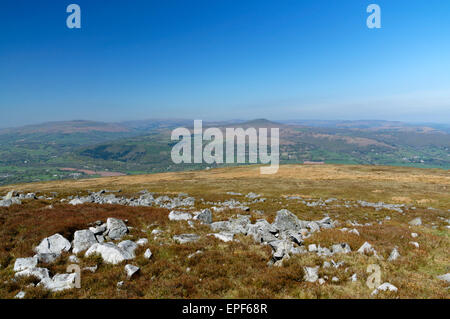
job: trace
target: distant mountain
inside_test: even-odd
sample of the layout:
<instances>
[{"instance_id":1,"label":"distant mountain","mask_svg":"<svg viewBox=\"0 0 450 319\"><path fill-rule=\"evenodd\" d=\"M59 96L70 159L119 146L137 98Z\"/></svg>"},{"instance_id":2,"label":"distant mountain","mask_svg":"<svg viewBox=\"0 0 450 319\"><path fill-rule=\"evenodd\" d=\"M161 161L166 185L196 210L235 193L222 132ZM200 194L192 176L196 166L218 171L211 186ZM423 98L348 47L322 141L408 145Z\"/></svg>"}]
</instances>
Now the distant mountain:
<instances>
[{"instance_id":1,"label":"distant mountain","mask_svg":"<svg viewBox=\"0 0 450 319\"><path fill-rule=\"evenodd\" d=\"M0 134L22 134L20 135L29 134L43 134L41 133L50 134L58 133L67 134L79 133L98 132L107 132L111 133L126 132L130 131L127 127L119 124L79 120L74 121L69 121L49 122L36 125L30 125L21 127L9 128L0 130Z\"/></svg>"},{"instance_id":2,"label":"distant mountain","mask_svg":"<svg viewBox=\"0 0 450 319\"><path fill-rule=\"evenodd\" d=\"M373 120L357 120L353 121L347 120L286 120L280 122L289 125L299 125L309 127L337 128L361 130L376 131L397 131L420 132L431 132L436 131L449 132L450 125L432 124L424 124L408 123L397 121Z\"/></svg>"}]
</instances>

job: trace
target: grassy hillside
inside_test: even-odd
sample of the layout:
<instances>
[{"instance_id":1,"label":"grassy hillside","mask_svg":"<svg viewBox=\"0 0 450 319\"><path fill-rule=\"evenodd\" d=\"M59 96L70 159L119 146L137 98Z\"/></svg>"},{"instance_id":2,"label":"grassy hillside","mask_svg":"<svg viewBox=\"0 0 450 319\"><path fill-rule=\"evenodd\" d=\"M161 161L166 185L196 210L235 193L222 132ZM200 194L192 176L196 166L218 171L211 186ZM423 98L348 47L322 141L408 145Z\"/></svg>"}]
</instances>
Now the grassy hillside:
<instances>
[{"instance_id":1,"label":"grassy hillside","mask_svg":"<svg viewBox=\"0 0 450 319\"><path fill-rule=\"evenodd\" d=\"M398 293L380 293L377 298L449 298L445 283L437 279L438 275L448 272L450 239L448 225L450 214L450 173L446 170L372 166L328 165L321 166L283 165L276 175L260 175L258 166L213 169L208 171L183 172L15 185L14 190L54 195L53 200L40 200L0 209L0 297L12 298L28 281L10 282L15 258L33 255L32 249L43 238L58 232L71 240L74 230L86 228L87 223L112 217L127 219L133 228L127 239L148 238L150 248L154 255L150 261L142 257L144 248L139 248L136 259L133 263L141 267L140 275L132 280L126 279L122 265L112 266L104 263L98 258L81 258L81 266L98 266L96 273L82 272L82 289L74 289L58 293L51 293L40 288L26 288L27 297L52 298L306 298L374 298L365 283L369 275L366 270L369 264L378 264L382 271L382 282L389 282L399 288ZM248 236L238 235L235 241L225 243L208 235L212 230L205 225L195 224L193 228L185 222L168 221L168 209L148 207L127 207L116 205L87 204L76 206L59 203L59 199L100 189L121 190L120 196L135 197L139 191L146 189L159 195L176 196L180 191L196 198L195 209L210 207L214 203L230 199L246 201L245 194L255 191L267 200L251 204L249 212L230 209L213 213L213 221L225 220L238 214L250 214L252 221L263 218L272 223L278 210L286 208L302 220L318 220L327 215L340 224L337 229L321 230L305 240L304 245L319 244L325 247L338 243L348 243L353 251L349 254L329 257L320 257L313 253L292 256L279 267L269 267L267 263L271 254L270 247L257 244ZM330 260L343 262L344 267L321 268L320 275L327 278L338 277L338 282L328 281L324 284L305 282L303 268L322 264ZM357 200L407 204L402 212L354 206ZM172 241L172 235L193 232L202 236L198 242L190 244L178 244ZM383 259L359 254L355 251L367 240ZM53 273L64 272L68 257L66 253L54 265L46 265ZM311 206L306 204L332 198L342 205ZM393 263L386 259L394 247L398 247L401 257ZM423 226L410 226L408 222L417 217L422 217ZM340 231L344 227L356 228L361 235ZM164 230L162 237L152 235L154 229ZM187 256L199 250L203 252L193 259ZM0 194L4 194L13 187L0 187ZM116 289L116 283L123 280L126 284L120 289ZM354 273L358 278L354 283L347 278ZM412 246L410 241L418 241L420 248ZM230 195L226 192L238 192L244 195ZM351 227L350 221L361 225ZM288 196L300 196L303 201ZM418 234L416 238L411 237L413 232Z\"/></svg>"}]
</instances>

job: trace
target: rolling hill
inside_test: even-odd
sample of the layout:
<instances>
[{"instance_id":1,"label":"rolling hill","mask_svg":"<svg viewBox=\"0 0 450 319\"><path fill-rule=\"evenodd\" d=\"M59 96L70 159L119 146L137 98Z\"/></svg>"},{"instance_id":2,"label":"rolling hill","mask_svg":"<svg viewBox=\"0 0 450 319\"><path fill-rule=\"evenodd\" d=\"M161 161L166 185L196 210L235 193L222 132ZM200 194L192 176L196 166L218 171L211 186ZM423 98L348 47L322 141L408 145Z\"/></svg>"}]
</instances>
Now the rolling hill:
<instances>
[{"instance_id":1,"label":"rolling hill","mask_svg":"<svg viewBox=\"0 0 450 319\"><path fill-rule=\"evenodd\" d=\"M171 149L176 142L170 140L170 132L177 127L193 128L193 121L180 119L181 120L147 120L116 123L108 123L85 121L55 122L9 129L0 130L0 184L95 176L99 174L86 175L85 171L94 172L109 172L125 174L137 174L200 169L212 165L200 164L173 165L170 156ZM310 161L341 164L391 165L450 169L450 134L443 130L429 126L407 124L399 122L375 121L312 121L290 120L281 123L260 119L250 121L204 122L203 127L235 128L240 127L269 128L278 127L280 131L280 163L301 163ZM60 168L72 168L61 172Z\"/></svg>"}]
</instances>

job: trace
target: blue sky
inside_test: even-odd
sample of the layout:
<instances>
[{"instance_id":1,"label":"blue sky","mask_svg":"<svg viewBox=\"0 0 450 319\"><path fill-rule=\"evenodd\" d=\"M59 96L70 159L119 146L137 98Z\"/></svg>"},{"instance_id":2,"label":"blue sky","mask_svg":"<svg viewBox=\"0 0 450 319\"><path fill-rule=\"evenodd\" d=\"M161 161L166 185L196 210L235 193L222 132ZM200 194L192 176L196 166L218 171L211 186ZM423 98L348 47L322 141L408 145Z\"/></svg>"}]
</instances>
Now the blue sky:
<instances>
[{"instance_id":1,"label":"blue sky","mask_svg":"<svg viewBox=\"0 0 450 319\"><path fill-rule=\"evenodd\" d=\"M59 0L45 1L1 0L0 5L0 109L3 115L0 119L0 128L46 121L81 119L112 121L158 118L196 118L205 120L266 118L273 119L377 119L450 123L450 1L432 0L388 0L355 0L343 1L319 0L237 1L233 0L137 1ZM371 3L379 4L382 11L382 28L369 30L366 25L366 7ZM81 6L82 28L78 30L66 28L66 8L71 2Z\"/></svg>"}]
</instances>

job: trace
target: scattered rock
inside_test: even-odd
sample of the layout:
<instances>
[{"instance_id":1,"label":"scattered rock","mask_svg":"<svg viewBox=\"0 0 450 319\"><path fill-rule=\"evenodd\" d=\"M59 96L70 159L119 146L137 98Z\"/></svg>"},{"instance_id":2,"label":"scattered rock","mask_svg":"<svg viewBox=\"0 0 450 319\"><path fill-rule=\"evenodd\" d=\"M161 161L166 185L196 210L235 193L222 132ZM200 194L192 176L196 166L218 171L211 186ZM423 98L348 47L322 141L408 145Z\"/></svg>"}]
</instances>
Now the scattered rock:
<instances>
[{"instance_id":1,"label":"scattered rock","mask_svg":"<svg viewBox=\"0 0 450 319\"><path fill-rule=\"evenodd\" d=\"M146 238L142 238L137 241L136 242L137 245L140 246L144 246L148 244L148 239Z\"/></svg>"},{"instance_id":2,"label":"scattered rock","mask_svg":"<svg viewBox=\"0 0 450 319\"><path fill-rule=\"evenodd\" d=\"M399 259L400 255L398 251L397 247L395 247L390 254L389 258L388 256L388 261L395 261L398 257Z\"/></svg>"},{"instance_id":3,"label":"scattered rock","mask_svg":"<svg viewBox=\"0 0 450 319\"><path fill-rule=\"evenodd\" d=\"M177 243L182 244L193 242L194 242L200 239L200 236L196 234L180 234L182 235L177 235L173 236L173 238Z\"/></svg>"},{"instance_id":4,"label":"scattered rock","mask_svg":"<svg viewBox=\"0 0 450 319\"><path fill-rule=\"evenodd\" d=\"M222 232L218 233L210 234L217 238L225 242L228 242L233 240L234 236L234 234L230 232Z\"/></svg>"},{"instance_id":5,"label":"scattered rock","mask_svg":"<svg viewBox=\"0 0 450 319\"><path fill-rule=\"evenodd\" d=\"M117 264L122 262L125 260L129 260L134 258L134 256L112 243L98 243L91 246L85 254L86 257L96 254L99 254L105 262L113 264Z\"/></svg>"},{"instance_id":6,"label":"scattered rock","mask_svg":"<svg viewBox=\"0 0 450 319\"><path fill-rule=\"evenodd\" d=\"M20 292L16 294L14 298L17 299L23 299L25 297L26 293L24 291L20 291Z\"/></svg>"},{"instance_id":7,"label":"scattered rock","mask_svg":"<svg viewBox=\"0 0 450 319\"><path fill-rule=\"evenodd\" d=\"M159 234L163 233L163 231L158 229L153 229L155 230L152 230L151 234L155 235L159 235Z\"/></svg>"},{"instance_id":8,"label":"scattered rock","mask_svg":"<svg viewBox=\"0 0 450 319\"><path fill-rule=\"evenodd\" d=\"M98 265L94 265L96 266L88 267L84 267L83 270L85 271L89 271L93 273L95 273L97 271L98 267Z\"/></svg>"},{"instance_id":9,"label":"scattered rock","mask_svg":"<svg viewBox=\"0 0 450 319\"><path fill-rule=\"evenodd\" d=\"M146 259L150 259L152 257L152 253L150 249L147 249L144 254L144 256Z\"/></svg>"},{"instance_id":10,"label":"scattered rock","mask_svg":"<svg viewBox=\"0 0 450 319\"><path fill-rule=\"evenodd\" d=\"M373 295L377 295L379 292L380 291L384 291L397 292L398 290L398 288L391 284L386 282L387 283L384 283L375 289L371 294Z\"/></svg>"},{"instance_id":11,"label":"scattered rock","mask_svg":"<svg viewBox=\"0 0 450 319\"><path fill-rule=\"evenodd\" d=\"M304 280L308 282L315 282L318 280L318 276L319 266L315 266L317 267L304 267Z\"/></svg>"},{"instance_id":12,"label":"scattered rock","mask_svg":"<svg viewBox=\"0 0 450 319\"><path fill-rule=\"evenodd\" d=\"M411 241L408 243L416 247L417 248L421 247L420 246L418 242Z\"/></svg>"},{"instance_id":13,"label":"scattered rock","mask_svg":"<svg viewBox=\"0 0 450 319\"><path fill-rule=\"evenodd\" d=\"M414 219L409 222L410 225L414 226L418 226L422 225L422 221L420 217L418 217Z\"/></svg>"},{"instance_id":14,"label":"scattered rock","mask_svg":"<svg viewBox=\"0 0 450 319\"><path fill-rule=\"evenodd\" d=\"M188 220L192 219L192 215L189 213L181 211L171 211L168 216L169 220L173 221Z\"/></svg>"},{"instance_id":15,"label":"scattered rock","mask_svg":"<svg viewBox=\"0 0 450 319\"><path fill-rule=\"evenodd\" d=\"M351 250L350 246L346 243L344 243L340 244L332 245L331 250L331 251L333 254L337 253L341 253L346 254L351 252Z\"/></svg>"},{"instance_id":16,"label":"scattered rock","mask_svg":"<svg viewBox=\"0 0 450 319\"><path fill-rule=\"evenodd\" d=\"M356 252L363 254L368 254L373 253L376 257L376 252L375 250L370 243L366 242L358 249L358 251Z\"/></svg>"},{"instance_id":17,"label":"scattered rock","mask_svg":"<svg viewBox=\"0 0 450 319\"><path fill-rule=\"evenodd\" d=\"M74 199L70 201L69 200L69 204L74 205L74 206L84 204L84 201L80 200L82 199L76 198Z\"/></svg>"},{"instance_id":18,"label":"scattered rock","mask_svg":"<svg viewBox=\"0 0 450 319\"><path fill-rule=\"evenodd\" d=\"M140 268L136 266L129 264L128 263L125 267L125 270L127 274L127 277L130 278L140 270Z\"/></svg>"},{"instance_id":19,"label":"scattered rock","mask_svg":"<svg viewBox=\"0 0 450 319\"><path fill-rule=\"evenodd\" d=\"M450 282L450 273L446 273L448 274L441 275L437 277L438 279L448 282Z\"/></svg>"},{"instance_id":20,"label":"scattered rock","mask_svg":"<svg viewBox=\"0 0 450 319\"><path fill-rule=\"evenodd\" d=\"M189 259L193 258L195 256L204 253L200 250L195 251L197 252L192 253L186 257Z\"/></svg>"}]
</instances>

